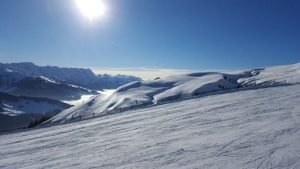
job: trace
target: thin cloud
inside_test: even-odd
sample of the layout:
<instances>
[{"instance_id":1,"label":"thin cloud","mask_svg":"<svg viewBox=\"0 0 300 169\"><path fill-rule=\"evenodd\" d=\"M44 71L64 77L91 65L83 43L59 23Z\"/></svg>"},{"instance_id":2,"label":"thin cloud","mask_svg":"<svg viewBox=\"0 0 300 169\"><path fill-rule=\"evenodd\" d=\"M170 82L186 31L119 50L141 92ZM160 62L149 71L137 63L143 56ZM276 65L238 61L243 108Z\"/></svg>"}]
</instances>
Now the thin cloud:
<instances>
[{"instance_id":1,"label":"thin cloud","mask_svg":"<svg viewBox=\"0 0 300 169\"><path fill-rule=\"evenodd\" d=\"M125 75L130 75L139 77L143 79L144 80L150 80L154 79L158 77L162 78L173 75L187 74L191 73L200 72L213 72L232 73L239 73L246 70L247 69L231 69L233 70L227 69L213 69L199 70L179 69L156 68L147 68L143 67L137 68L104 68L94 67L90 67L91 70L96 74L105 74L116 75L120 74Z\"/></svg>"},{"instance_id":2,"label":"thin cloud","mask_svg":"<svg viewBox=\"0 0 300 169\"><path fill-rule=\"evenodd\" d=\"M144 68L94 68L96 67L90 69L96 74L104 74L119 75L117 74L130 75L137 76L143 79L143 80L147 80L154 79L158 77L162 77L160 78L166 77L171 75L184 74L190 73L193 72L198 72L194 70L178 69L162 69Z\"/></svg>"}]
</instances>

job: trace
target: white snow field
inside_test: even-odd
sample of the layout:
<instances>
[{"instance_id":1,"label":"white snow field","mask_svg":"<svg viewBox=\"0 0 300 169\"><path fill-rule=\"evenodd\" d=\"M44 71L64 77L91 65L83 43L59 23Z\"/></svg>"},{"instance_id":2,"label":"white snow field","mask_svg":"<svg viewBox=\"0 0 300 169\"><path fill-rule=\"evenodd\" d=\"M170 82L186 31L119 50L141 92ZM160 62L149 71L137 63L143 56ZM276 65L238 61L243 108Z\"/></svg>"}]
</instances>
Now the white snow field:
<instances>
[{"instance_id":1,"label":"white snow field","mask_svg":"<svg viewBox=\"0 0 300 169\"><path fill-rule=\"evenodd\" d=\"M66 169L81 168L85 169L94 168L164 168L180 168L187 169L191 168L246 169L300 169L300 85L295 85L231 92L165 104L143 109L139 109L78 122L4 135L0 135L0 169L23 168L31 169L40 168L51 168Z\"/></svg>"}]
</instances>

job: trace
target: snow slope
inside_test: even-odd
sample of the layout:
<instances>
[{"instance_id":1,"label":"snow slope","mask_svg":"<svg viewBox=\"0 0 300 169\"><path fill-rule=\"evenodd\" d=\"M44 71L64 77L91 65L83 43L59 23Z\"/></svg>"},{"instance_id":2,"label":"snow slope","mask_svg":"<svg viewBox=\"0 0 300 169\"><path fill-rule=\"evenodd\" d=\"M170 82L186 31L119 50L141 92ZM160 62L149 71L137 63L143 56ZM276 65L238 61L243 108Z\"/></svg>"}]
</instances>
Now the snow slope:
<instances>
[{"instance_id":1,"label":"snow slope","mask_svg":"<svg viewBox=\"0 0 300 169\"><path fill-rule=\"evenodd\" d=\"M276 83L284 83L293 84L300 83L300 63L297 64L280 66L270 67L263 69L260 70L258 75L246 78L243 78L239 79L239 83L243 85L262 85Z\"/></svg>"},{"instance_id":2,"label":"snow slope","mask_svg":"<svg viewBox=\"0 0 300 169\"><path fill-rule=\"evenodd\" d=\"M252 169L296 169L300 168L300 85L285 86L234 92L209 96L161 105L144 109L134 110L84 121L51 127L0 136L0 168L6 169L13 168L23 168L27 169L38 168L145 168L184 168L195 168Z\"/></svg>"},{"instance_id":3,"label":"snow slope","mask_svg":"<svg viewBox=\"0 0 300 169\"><path fill-rule=\"evenodd\" d=\"M229 74L230 73L206 72L172 76L162 79L146 81L141 81L133 82L118 88L115 92L110 95L101 94L92 98L88 101L73 107L64 111L51 119L48 123L63 123L67 120L78 120L78 117L83 118L88 118L95 115L102 115L114 113L142 106L168 102L181 99L221 92L229 92L230 90L234 90L253 87L258 88L262 87L295 84L300 82L300 64L272 67L264 69L257 69Z\"/></svg>"},{"instance_id":4,"label":"snow slope","mask_svg":"<svg viewBox=\"0 0 300 169\"><path fill-rule=\"evenodd\" d=\"M70 107L70 105L54 100L42 98L37 98L25 97L15 96L0 92L0 132L7 131L11 131L16 129L20 129L26 127L33 121L42 117L52 117L62 111Z\"/></svg>"}]
</instances>

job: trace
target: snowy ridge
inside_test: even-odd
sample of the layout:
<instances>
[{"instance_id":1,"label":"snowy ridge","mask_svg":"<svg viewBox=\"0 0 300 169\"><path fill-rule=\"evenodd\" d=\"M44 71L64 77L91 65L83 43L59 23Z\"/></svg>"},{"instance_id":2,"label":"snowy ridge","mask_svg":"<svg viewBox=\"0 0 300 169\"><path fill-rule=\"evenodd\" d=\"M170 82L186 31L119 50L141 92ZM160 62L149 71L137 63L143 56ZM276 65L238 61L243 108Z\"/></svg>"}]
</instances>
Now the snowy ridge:
<instances>
[{"instance_id":1,"label":"snowy ridge","mask_svg":"<svg viewBox=\"0 0 300 169\"><path fill-rule=\"evenodd\" d=\"M101 94L92 98L86 102L75 106L62 112L48 121L48 123L63 123L68 120L87 118L92 116L109 114L139 107L141 106L150 105L167 102L175 100L199 96L206 94L235 89L254 87L258 88L261 87L295 84L300 82L300 64L286 66L272 67L264 69L256 69L233 74L212 72L195 73L184 75L171 76L166 78L148 81L143 81L133 82L123 86L119 87L116 91L109 95L105 95Z\"/></svg>"}]
</instances>

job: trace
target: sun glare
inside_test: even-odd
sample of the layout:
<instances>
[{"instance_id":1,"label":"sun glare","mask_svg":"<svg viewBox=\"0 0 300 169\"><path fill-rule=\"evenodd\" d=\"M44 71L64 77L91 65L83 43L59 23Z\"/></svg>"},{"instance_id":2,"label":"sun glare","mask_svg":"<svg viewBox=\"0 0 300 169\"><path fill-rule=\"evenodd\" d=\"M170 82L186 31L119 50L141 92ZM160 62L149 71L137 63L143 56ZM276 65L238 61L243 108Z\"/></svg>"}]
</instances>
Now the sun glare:
<instances>
[{"instance_id":1,"label":"sun glare","mask_svg":"<svg viewBox=\"0 0 300 169\"><path fill-rule=\"evenodd\" d=\"M79 9L83 15L91 21L92 21L98 18L103 17L106 15L107 9L106 5L104 4L102 0L76 0L76 3Z\"/></svg>"}]
</instances>

